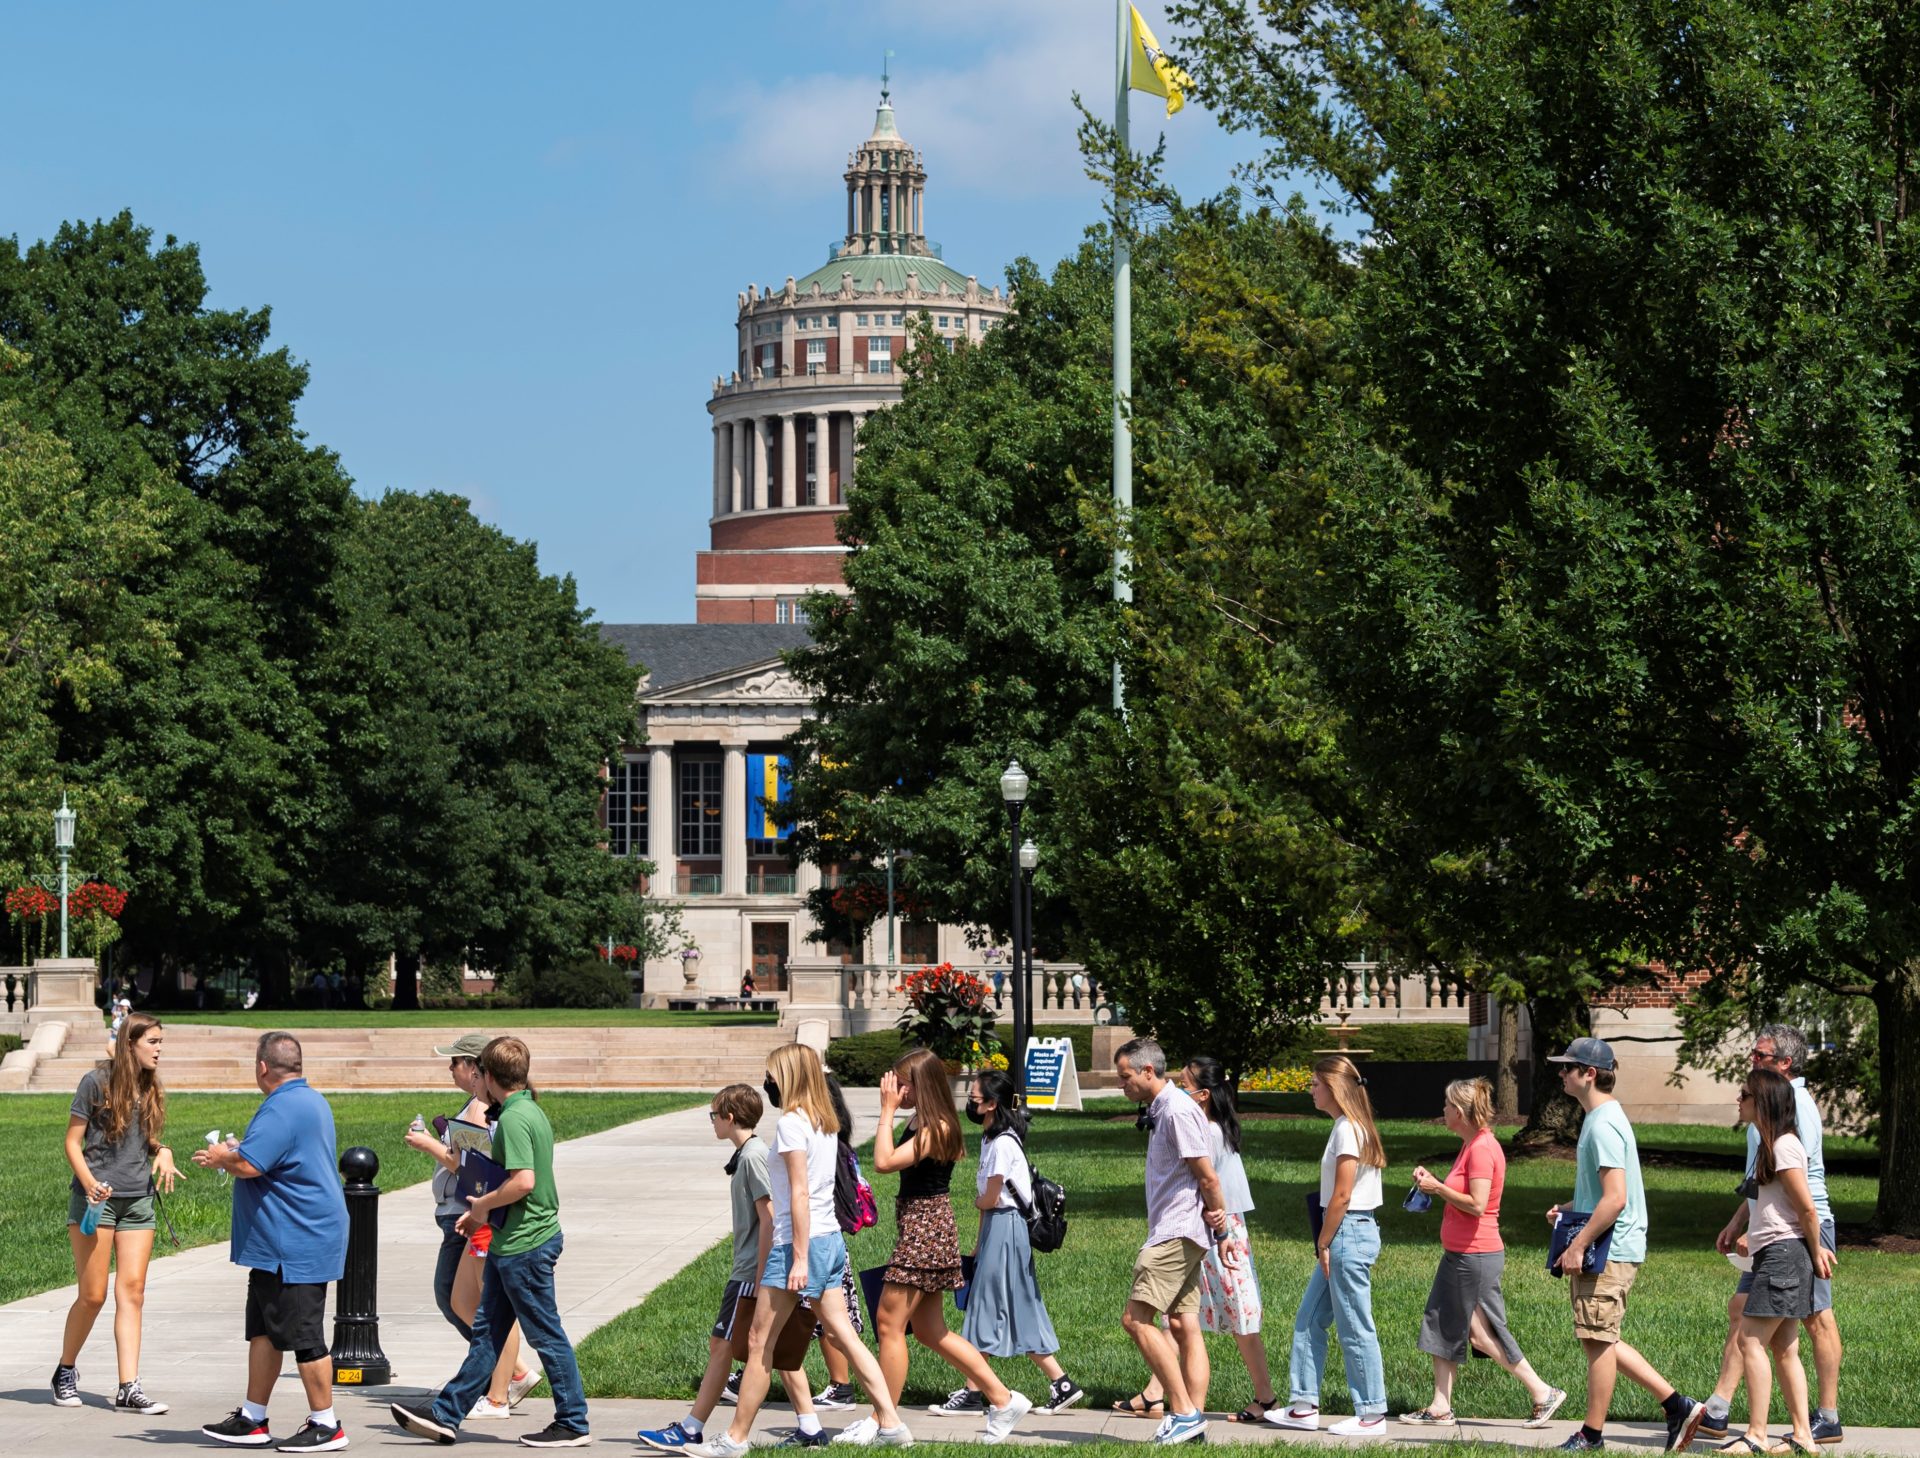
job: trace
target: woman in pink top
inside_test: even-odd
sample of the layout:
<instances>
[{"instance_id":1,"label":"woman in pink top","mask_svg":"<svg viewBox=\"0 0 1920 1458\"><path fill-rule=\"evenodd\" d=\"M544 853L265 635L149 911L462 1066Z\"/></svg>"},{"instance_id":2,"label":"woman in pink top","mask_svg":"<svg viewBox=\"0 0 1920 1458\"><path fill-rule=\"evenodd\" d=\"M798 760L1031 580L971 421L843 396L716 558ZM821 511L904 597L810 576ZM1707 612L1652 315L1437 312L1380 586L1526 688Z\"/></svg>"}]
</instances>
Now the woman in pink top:
<instances>
[{"instance_id":1,"label":"woman in pink top","mask_svg":"<svg viewBox=\"0 0 1920 1458\"><path fill-rule=\"evenodd\" d=\"M1453 1081L1446 1090L1443 1114L1447 1128L1462 1140L1462 1148L1446 1178L1439 1179L1423 1166L1413 1171L1416 1190L1444 1202L1441 1230L1443 1255L1428 1301L1417 1346L1433 1358L1434 1395L1426 1409L1401 1416L1404 1423L1429 1426L1456 1426L1451 1394L1458 1365L1476 1348L1526 1385L1533 1407L1525 1427L1543 1428L1568 1395L1539 1379L1506 1326L1501 1284L1505 1252L1497 1224L1506 1166L1504 1151L1492 1131L1494 1112L1491 1087L1485 1078Z\"/></svg>"}]
</instances>

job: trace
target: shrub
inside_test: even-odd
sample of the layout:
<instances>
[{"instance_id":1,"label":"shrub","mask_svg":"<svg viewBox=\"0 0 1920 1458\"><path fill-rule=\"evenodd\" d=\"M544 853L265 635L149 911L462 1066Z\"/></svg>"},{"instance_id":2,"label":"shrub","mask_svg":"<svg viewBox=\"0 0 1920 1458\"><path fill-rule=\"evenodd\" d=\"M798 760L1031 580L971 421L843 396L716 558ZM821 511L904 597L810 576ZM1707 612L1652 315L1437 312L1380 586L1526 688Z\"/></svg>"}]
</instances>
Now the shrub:
<instances>
[{"instance_id":1,"label":"shrub","mask_svg":"<svg viewBox=\"0 0 1920 1458\"><path fill-rule=\"evenodd\" d=\"M903 1040L897 1030L882 1030L835 1039L829 1044L827 1065L845 1087L877 1087L881 1075L913 1044ZM1091 1025L1037 1025L1031 1032L1033 1038L1066 1037L1072 1041L1077 1066L1084 1075L1091 1067L1093 1029Z\"/></svg>"},{"instance_id":2,"label":"shrub","mask_svg":"<svg viewBox=\"0 0 1920 1458\"><path fill-rule=\"evenodd\" d=\"M23 1047L22 1039L16 1035L6 1034L0 1034L0 1060L3 1060L6 1055L19 1050Z\"/></svg>"},{"instance_id":3,"label":"shrub","mask_svg":"<svg viewBox=\"0 0 1920 1458\"><path fill-rule=\"evenodd\" d=\"M1244 1092L1307 1093L1310 1089L1313 1075L1310 1067L1303 1065L1292 1065L1284 1067L1271 1067L1247 1072L1240 1080L1239 1089Z\"/></svg>"},{"instance_id":4,"label":"shrub","mask_svg":"<svg viewBox=\"0 0 1920 1458\"><path fill-rule=\"evenodd\" d=\"M630 1003L632 982L625 970L589 959L551 968L536 976L534 982L534 1006L590 1009L624 1008Z\"/></svg>"}]
</instances>

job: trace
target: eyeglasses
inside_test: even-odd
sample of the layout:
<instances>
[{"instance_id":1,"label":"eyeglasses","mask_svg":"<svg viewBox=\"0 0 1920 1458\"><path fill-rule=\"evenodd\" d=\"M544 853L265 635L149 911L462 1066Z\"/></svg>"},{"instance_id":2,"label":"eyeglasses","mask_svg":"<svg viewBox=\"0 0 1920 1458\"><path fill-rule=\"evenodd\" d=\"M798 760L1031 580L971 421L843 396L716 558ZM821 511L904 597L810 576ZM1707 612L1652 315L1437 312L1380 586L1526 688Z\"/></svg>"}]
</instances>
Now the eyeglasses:
<instances>
[{"instance_id":1,"label":"eyeglasses","mask_svg":"<svg viewBox=\"0 0 1920 1458\"><path fill-rule=\"evenodd\" d=\"M1769 1062L1780 1060L1781 1056L1776 1051L1754 1049L1750 1051L1749 1057L1750 1061L1765 1061Z\"/></svg>"},{"instance_id":2,"label":"eyeglasses","mask_svg":"<svg viewBox=\"0 0 1920 1458\"><path fill-rule=\"evenodd\" d=\"M717 1121L720 1116L717 1111L709 1110L708 1115L710 1121Z\"/></svg>"}]
</instances>

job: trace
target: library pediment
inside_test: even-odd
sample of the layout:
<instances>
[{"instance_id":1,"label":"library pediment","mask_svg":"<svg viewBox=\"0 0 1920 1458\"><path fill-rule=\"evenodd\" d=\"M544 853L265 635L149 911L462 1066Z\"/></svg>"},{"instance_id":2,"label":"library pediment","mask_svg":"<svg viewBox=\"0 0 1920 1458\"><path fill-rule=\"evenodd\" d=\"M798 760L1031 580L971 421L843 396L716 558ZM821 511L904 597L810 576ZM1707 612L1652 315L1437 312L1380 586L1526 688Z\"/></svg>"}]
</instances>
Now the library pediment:
<instances>
[{"instance_id":1,"label":"library pediment","mask_svg":"<svg viewBox=\"0 0 1920 1458\"><path fill-rule=\"evenodd\" d=\"M702 679L678 684L657 694L649 691L643 680L639 696L646 704L788 704L804 708L808 697L789 670L777 661L740 667Z\"/></svg>"}]
</instances>

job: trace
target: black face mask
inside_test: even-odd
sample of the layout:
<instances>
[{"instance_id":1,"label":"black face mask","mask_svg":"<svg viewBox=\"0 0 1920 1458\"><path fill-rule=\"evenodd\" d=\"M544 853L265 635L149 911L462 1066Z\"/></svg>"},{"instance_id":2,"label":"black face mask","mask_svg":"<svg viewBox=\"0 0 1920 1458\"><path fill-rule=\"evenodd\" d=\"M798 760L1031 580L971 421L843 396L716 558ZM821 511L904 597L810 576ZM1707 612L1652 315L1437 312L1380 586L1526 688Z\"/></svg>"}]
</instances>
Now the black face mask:
<instances>
[{"instance_id":1,"label":"black face mask","mask_svg":"<svg viewBox=\"0 0 1920 1458\"><path fill-rule=\"evenodd\" d=\"M779 1089L772 1077L768 1076L763 1081L763 1090L772 1107L782 1108Z\"/></svg>"},{"instance_id":2,"label":"black face mask","mask_svg":"<svg viewBox=\"0 0 1920 1458\"><path fill-rule=\"evenodd\" d=\"M966 1103L964 1112L967 1119L972 1123L977 1125L982 1123L985 1117L977 1100L969 1098Z\"/></svg>"}]
</instances>

